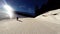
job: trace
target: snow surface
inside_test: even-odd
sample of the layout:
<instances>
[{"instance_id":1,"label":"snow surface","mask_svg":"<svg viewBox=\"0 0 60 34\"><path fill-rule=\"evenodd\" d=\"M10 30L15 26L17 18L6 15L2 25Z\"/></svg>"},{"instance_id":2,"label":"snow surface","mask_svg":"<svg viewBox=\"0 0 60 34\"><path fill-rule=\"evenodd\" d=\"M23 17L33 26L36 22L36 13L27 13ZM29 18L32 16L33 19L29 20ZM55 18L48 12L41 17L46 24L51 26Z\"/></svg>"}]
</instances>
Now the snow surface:
<instances>
[{"instance_id":1,"label":"snow surface","mask_svg":"<svg viewBox=\"0 0 60 34\"><path fill-rule=\"evenodd\" d=\"M10 19L0 21L0 34L59 34L60 32L60 25L53 23L51 23L43 21L37 20L33 18L21 18L19 19L23 22L17 21L16 19L12 19L8 20Z\"/></svg>"},{"instance_id":2,"label":"snow surface","mask_svg":"<svg viewBox=\"0 0 60 34\"><path fill-rule=\"evenodd\" d=\"M55 9L57 10L53 10L48 12L36 17L36 19L46 21L58 24L60 24L60 9ZM54 15L55 14L57 15Z\"/></svg>"},{"instance_id":3,"label":"snow surface","mask_svg":"<svg viewBox=\"0 0 60 34\"><path fill-rule=\"evenodd\" d=\"M19 18L20 21L17 21L16 19L6 19L6 20L2 20L0 21L0 34L60 34L60 23L59 23L60 21L59 21L60 19L59 19L59 14L56 15L51 14L52 13L52 11L48 12L44 14L42 14L42 15L38 16L36 18L30 18L30 17L28 17L26 18L26 17L22 16L23 18ZM53 10L55 12L55 10ZM58 11L57 11L58 12ZM51 13L50 12L51 12ZM50 14L49 13L50 13Z\"/></svg>"}]
</instances>

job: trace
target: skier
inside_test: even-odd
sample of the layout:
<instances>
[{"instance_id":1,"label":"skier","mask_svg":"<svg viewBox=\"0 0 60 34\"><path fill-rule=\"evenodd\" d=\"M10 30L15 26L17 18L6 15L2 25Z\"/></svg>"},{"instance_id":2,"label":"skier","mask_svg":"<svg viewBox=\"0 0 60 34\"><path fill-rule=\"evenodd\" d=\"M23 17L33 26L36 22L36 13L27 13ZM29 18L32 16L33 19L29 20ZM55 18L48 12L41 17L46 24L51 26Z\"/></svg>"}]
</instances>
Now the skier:
<instances>
[{"instance_id":1,"label":"skier","mask_svg":"<svg viewBox=\"0 0 60 34\"><path fill-rule=\"evenodd\" d=\"M19 18L17 16L17 22Z\"/></svg>"}]
</instances>

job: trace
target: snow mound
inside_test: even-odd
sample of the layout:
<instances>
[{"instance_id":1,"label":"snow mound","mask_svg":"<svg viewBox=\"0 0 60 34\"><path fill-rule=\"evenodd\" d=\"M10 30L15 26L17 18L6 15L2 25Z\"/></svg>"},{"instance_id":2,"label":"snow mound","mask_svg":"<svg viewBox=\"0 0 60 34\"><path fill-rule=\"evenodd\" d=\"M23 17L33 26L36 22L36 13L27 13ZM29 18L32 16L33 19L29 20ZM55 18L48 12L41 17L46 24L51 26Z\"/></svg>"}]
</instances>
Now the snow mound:
<instances>
[{"instance_id":1,"label":"snow mound","mask_svg":"<svg viewBox=\"0 0 60 34\"><path fill-rule=\"evenodd\" d=\"M54 23L60 24L60 9L55 9L57 10L48 11L48 12L36 17L36 19L46 21Z\"/></svg>"}]
</instances>

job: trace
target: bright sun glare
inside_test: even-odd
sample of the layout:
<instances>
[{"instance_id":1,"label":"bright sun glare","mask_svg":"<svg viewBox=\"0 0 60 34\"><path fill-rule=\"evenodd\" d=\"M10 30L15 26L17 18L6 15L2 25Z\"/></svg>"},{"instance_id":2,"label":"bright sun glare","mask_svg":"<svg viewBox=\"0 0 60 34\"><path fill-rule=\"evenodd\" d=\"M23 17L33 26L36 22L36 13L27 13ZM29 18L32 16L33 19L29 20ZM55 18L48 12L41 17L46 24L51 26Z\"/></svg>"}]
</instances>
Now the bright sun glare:
<instances>
[{"instance_id":1,"label":"bright sun glare","mask_svg":"<svg viewBox=\"0 0 60 34\"><path fill-rule=\"evenodd\" d=\"M12 7L11 7L8 5L4 5L4 9L6 10L8 15L9 15L10 18L13 18L13 11Z\"/></svg>"}]
</instances>

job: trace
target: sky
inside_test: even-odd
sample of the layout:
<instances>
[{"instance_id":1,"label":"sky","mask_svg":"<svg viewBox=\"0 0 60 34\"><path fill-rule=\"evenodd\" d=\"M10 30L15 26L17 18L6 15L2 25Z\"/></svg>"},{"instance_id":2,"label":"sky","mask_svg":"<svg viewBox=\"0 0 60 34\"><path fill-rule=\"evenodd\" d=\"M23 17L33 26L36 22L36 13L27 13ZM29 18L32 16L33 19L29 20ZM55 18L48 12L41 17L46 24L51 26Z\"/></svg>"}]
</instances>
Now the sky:
<instances>
[{"instance_id":1,"label":"sky","mask_svg":"<svg viewBox=\"0 0 60 34\"><path fill-rule=\"evenodd\" d=\"M47 0L0 0L0 9L4 10L1 8L4 3L4 1L9 5L16 11L25 12L30 13L34 13L34 8L37 3L38 5L41 9L41 6L45 3L47 3Z\"/></svg>"}]
</instances>

